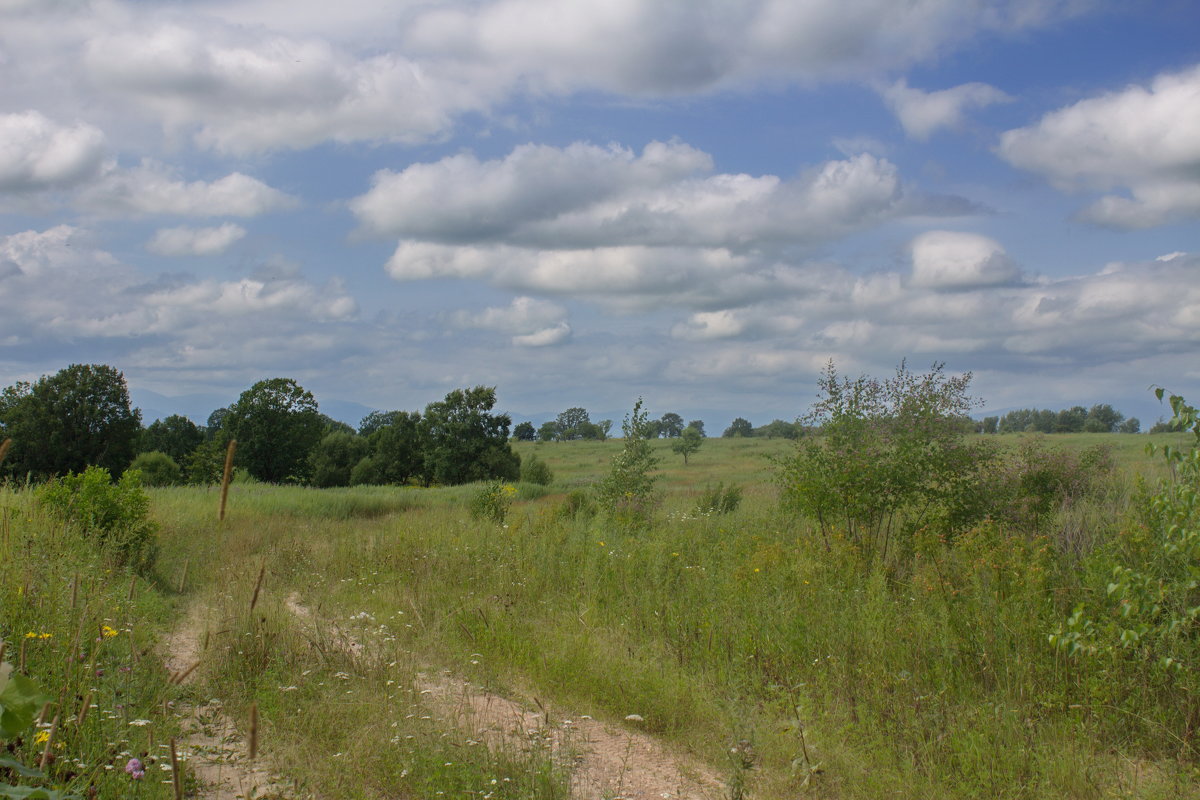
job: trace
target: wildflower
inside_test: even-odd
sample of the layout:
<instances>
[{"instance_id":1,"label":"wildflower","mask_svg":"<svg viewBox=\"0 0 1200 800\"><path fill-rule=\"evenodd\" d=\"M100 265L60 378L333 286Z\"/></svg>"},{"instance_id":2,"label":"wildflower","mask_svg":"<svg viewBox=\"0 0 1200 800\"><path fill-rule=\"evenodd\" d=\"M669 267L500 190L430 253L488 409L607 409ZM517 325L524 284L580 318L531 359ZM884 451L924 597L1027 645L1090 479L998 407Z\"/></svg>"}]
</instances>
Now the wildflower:
<instances>
[{"instance_id":1,"label":"wildflower","mask_svg":"<svg viewBox=\"0 0 1200 800\"><path fill-rule=\"evenodd\" d=\"M103 639L104 638L110 638L118 636L119 632L113 628L107 625L103 625L101 629Z\"/></svg>"},{"instance_id":2,"label":"wildflower","mask_svg":"<svg viewBox=\"0 0 1200 800\"><path fill-rule=\"evenodd\" d=\"M125 771L135 780L143 779L145 773L145 769L143 764L138 758L134 757L129 759L125 767Z\"/></svg>"},{"instance_id":3,"label":"wildflower","mask_svg":"<svg viewBox=\"0 0 1200 800\"><path fill-rule=\"evenodd\" d=\"M50 736L49 731L45 730L39 730L34 737L34 744L43 744L49 740Z\"/></svg>"},{"instance_id":4,"label":"wildflower","mask_svg":"<svg viewBox=\"0 0 1200 800\"><path fill-rule=\"evenodd\" d=\"M53 634L46 632L39 632L41 633L31 631L25 634L25 638L30 639L48 639L52 638Z\"/></svg>"},{"instance_id":5,"label":"wildflower","mask_svg":"<svg viewBox=\"0 0 1200 800\"><path fill-rule=\"evenodd\" d=\"M151 720L145 719L136 719L129 722L129 725L133 726L142 727L152 724Z\"/></svg>"}]
</instances>

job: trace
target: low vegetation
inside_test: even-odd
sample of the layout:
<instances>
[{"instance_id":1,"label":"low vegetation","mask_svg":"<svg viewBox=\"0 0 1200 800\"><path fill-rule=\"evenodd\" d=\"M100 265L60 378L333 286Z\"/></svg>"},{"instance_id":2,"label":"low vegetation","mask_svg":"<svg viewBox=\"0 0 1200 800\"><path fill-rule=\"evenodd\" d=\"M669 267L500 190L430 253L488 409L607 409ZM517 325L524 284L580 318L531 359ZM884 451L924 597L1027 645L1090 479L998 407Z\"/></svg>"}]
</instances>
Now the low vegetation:
<instances>
[{"instance_id":1,"label":"low vegetation","mask_svg":"<svg viewBox=\"0 0 1200 800\"><path fill-rule=\"evenodd\" d=\"M217 523L218 491L203 487L144 487L94 469L39 488L10 483L0 498L0 698L5 709L0 784L38 788L47 796L171 796L196 790L193 767L170 765L170 739L188 755L184 709L210 697L255 743L295 797L565 797L575 759L557 732L584 715L648 733L706 763L723 777L729 797L1200 798L1199 684L1200 432L1196 411L1181 398L1168 398L1176 432L1136 437L1107 433L1065 434L1056 438L979 436L964 421L970 377L900 371L885 380L847 379L829 368L819 402L797 438L738 436L708 440L687 462L671 456L678 439L656 437L639 402L622 427L622 440L517 441L523 479L492 477L457 486L364 486L324 489L241 480L231 486L226 521ZM440 701L450 685L524 700L541 721L517 738L489 735L486 720ZM162 664L167 634L191 629L198 643L196 669L183 685ZM131 558L118 530L139 530L157 546L157 559Z\"/></svg>"}]
</instances>

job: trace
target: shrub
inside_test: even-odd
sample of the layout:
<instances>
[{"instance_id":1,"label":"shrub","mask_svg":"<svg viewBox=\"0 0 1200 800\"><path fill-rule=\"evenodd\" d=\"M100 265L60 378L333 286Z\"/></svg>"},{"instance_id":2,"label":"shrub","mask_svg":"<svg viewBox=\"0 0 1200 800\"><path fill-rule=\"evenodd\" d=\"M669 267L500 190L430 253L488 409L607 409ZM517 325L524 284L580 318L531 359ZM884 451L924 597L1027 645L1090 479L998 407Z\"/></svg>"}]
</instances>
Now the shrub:
<instances>
[{"instance_id":1,"label":"shrub","mask_svg":"<svg viewBox=\"0 0 1200 800\"><path fill-rule=\"evenodd\" d=\"M642 408L642 401L639 397L631 414L623 421L624 447L613 459L609 474L595 486L596 500L618 523L633 527L640 527L648 524L658 498L653 488L657 478L649 473L659 461L651 452L648 416Z\"/></svg>"},{"instance_id":2,"label":"shrub","mask_svg":"<svg viewBox=\"0 0 1200 800\"><path fill-rule=\"evenodd\" d=\"M168 454L158 451L153 451L139 454L130 465L130 470L135 470L141 473L143 482L147 486L168 486L180 483L182 475L180 466Z\"/></svg>"},{"instance_id":3,"label":"shrub","mask_svg":"<svg viewBox=\"0 0 1200 800\"><path fill-rule=\"evenodd\" d=\"M86 536L93 538L122 564L144 574L150 571L157 555L156 524L148 519L149 499L142 487L141 473L128 469L115 484L106 468L91 466L80 474L69 473L62 478L49 481L37 490L36 498L39 504Z\"/></svg>"},{"instance_id":4,"label":"shrub","mask_svg":"<svg viewBox=\"0 0 1200 800\"><path fill-rule=\"evenodd\" d=\"M735 512L740 504L742 497L742 488L734 485L726 487L723 482L714 487L707 487L702 494L696 508L697 512L701 514L725 514Z\"/></svg>"},{"instance_id":5,"label":"shrub","mask_svg":"<svg viewBox=\"0 0 1200 800\"><path fill-rule=\"evenodd\" d=\"M589 493L581 489L574 489L567 494L558 512L559 517L565 519L573 519L578 517L589 518L596 514L596 505Z\"/></svg>"},{"instance_id":6,"label":"shrub","mask_svg":"<svg viewBox=\"0 0 1200 800\"><path fill-rule=\"evenodd\" d=\"M843 528L853 543L869 556L886 557L895 533L908 538L924 525L937 525L952 533L973 523L983 509L977 491L986 474L985 465L995 458L995 450L986 443L966 444L964 419L975 402L965 394L971 375L945 376L939 363L923 375L913 374L902 362L894 377L884 380L862 377L852 381L838 375L831 360L819 382L820 398L806 419L806 429L793 456L777 461L784 506L817 520L827 544L831 527Z\"/></svg>"},{"instance_id":7,"label":"shrub","mask_svg":"<svg viewBox=\"0 0 1200 800\"><path fill-rule=\"evenodd\" d=\"M503 525L516 491L515 487L499 482L493 482L486 485L471 497L468 508L472 518L486 520Z\"/></svg>"},{"instance_id":8,"label":"shrub","mask_svg":"<svg viewBox=\"0 0 1200 800\"><path fill-rule=\"evenodd\" d=\"M543 461L535 455L530 456L528 460L522 463L520 478L522 482L534 483L543 486L549 485L553 480L553 472L547 463Z\"/></svg>"}]
</instances>

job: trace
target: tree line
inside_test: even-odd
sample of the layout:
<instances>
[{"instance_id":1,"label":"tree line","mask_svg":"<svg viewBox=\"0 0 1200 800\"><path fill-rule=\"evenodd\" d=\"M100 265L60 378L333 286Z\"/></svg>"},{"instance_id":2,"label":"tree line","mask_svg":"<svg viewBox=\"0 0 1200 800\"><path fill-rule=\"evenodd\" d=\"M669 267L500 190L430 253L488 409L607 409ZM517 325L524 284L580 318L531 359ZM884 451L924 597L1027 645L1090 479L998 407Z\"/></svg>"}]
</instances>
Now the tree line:
<instances>
[{"instance_id":1,"label":"tree line","mask_svg":"<svg viewBox=\"0 0 1200 800\"><path fill-rule=\"evenodd\" d=\"M1077 406L1057 411L1046 409L1020 409L1011 411L1003 415L986 417L978 424L978 432L990 434L1001 433L1019 433L1034 432L1047 434L1060 433L1140 433L1141 423L1136 417L1126 417L1109 404L1097 404L1089 408Z\"/></svg>"},{"instance_id":2,"label":"tree line","mask_svg":"<svg viewBox=\"0 0 1200 800\"><path fill-rule=\"evenodd\" d=\"M72 365L53 375L9 386L0 393L0 430L11 443L0 473L11 478L41 480L99 465L116 476L132 466L142 471L148 483L214 483L220 480L229 441L237 440L235 465L253 478L270 483L302 483L323 487L363 484L457 484L489 479L518 480L522 461L510 446L510 416L493 412L496 388L480 386L455 390L420 411L373 412L363 419L359 430L321 414L314 396L291 378L270 378L251 385L230 407L214 410L203 427L178 414L142 427L140 412L132 407L123 373L107 365Z\"/></svg>"}]
</instances>

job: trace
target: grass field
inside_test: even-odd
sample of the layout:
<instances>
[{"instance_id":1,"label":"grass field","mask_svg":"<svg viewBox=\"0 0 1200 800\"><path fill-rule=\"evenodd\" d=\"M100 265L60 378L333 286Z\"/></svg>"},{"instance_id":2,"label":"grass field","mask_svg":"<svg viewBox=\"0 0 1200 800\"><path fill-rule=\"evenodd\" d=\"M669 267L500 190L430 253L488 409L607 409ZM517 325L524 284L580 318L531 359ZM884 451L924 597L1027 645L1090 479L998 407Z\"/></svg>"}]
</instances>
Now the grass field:
<instances>
[{"instance_id":1,"label":"grass field","mask_svg":"<svg viewBox=\"0 0 1200 800\"><path fill-rule=\"evenodd\" d=\"M1055 526L1087 526L1091 548L1118 537L1129 521L1135 474L1161 471L1142 450L1151 436L1051 436L1050 444L1076 450L1100 442L1112 444L1120 469L1104 492L1059 516L1045 534L1027 535L985 522L952 544L920 541L911 561L867 566L845 540L826 548L806 521L780 511L770 456L786 456L794 445L784 440L709 439L688 464L657 441L663 499L648 529L623 529L598 516L565 513L568 496L602 478L621 442L521 443L522 457L535 453L555 472L549 488L521 485L502 525L471 518L466 506L481 487L313 489L234 484L225 523L216 522L217 490L182 488L152 490L152 516L160 525L160 555L153 575L132 578L38 509L27 490L5 489L0 559L0 605L9 661L20 646L27 671L63 708L50 773L81 795L90 782L105 796L171 797L167 771L131 786L123 760L142 752L153 758L182 726L177 709L215 697L245 733L254 707L260 747L296 796L352 798L431 797L565 797L570 769L543 739L496 745L423 694L431 676L450 675L497 694L542 704L556 720L584 715L618 724L631 713L644 720L636 726L721 773L726 797L931 798L1200 797L1193 750L1174 731L1170 708L1129 709L1118 694L1098 700L1094 688L1118 676L1110 664L1069 658L1046 644L1087 590L1087 559L1055 547ZM208 644L189 683L174 685L161 665L161 642L190 618ZM742 505L730 515L697 513L697 497L721 482L744 488ZM42 747L23 740L13 753L27 763L39 759Z\"/></svg>"}]
</instances>

